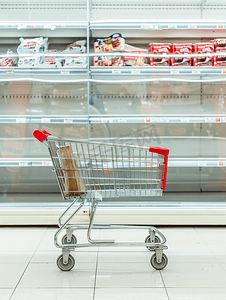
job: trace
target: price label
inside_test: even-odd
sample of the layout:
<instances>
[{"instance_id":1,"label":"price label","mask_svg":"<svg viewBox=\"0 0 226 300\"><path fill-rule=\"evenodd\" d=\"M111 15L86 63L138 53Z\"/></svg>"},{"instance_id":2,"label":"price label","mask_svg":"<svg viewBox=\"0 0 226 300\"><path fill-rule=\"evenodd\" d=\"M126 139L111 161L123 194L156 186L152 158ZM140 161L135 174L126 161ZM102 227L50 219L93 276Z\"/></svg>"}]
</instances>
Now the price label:
<instances>
[{"instance_id":1,"label":"price label","mask_svg":"<svg viewBox=\"0 0 226 300\"><path fill-rule=\"evenodd\" d=\"M222 24L218 24L217 27L219 29L223 29L224 27L224 25Z\"/></svg>"},{"instance_id":2,"label":"price label","mask_svg":"<svg viewBox=\"0 0 226 300\"><path fill-rule=\"evenodd\" d=\"M140 27L141 30L154 30L154 25L146 24L142 24Z\"/></svg>"},{"instance_id":3,"label":"price label","mask_svg":"<svg viewBox=\"0 0 226 300\"><path fill-rule=\"evenodd\" d=\"M192 74L201 74L201 70L194 70L196 69L192 70Z\"/></svg>"},{"instance_id":4,"label":"price label","mask_svg":"<svg viewBox=\"0 0 226 300\"><path fill-rule=\"evenodd\" d=\"M212 123L213 122L213 118L209 117L206 117L205 120L206 123Z\"/></svg>"},{"instance_id":5,"label":"price label","mask_svg":"<svg viewBox=\"0 0 226 300\"><path fill-rule=\"evenodd\" d=\"M152 24L142 24L140 27L141 30L162 30L162 25Z\"/></svg>"},{"instance_id":6,"label":"price label","mask_svg":"<svg viewBox=\"0 0 226 300\"><path fill-rule=\"evenodd\" d=\"M190 119L188 118L181 118L181 122L185 123L189 123L190 121Z\"/></svg>"},{"instance_id":7,"label":"price label","mask_svg":"<svg viewBox=\"0 0 226 300\"><path fill-rule=\"evenodd\" d=\"M53 164L51 162L47 161L43 161L42 164L44 166L51 166Z\"/></svg>"},{"instance_id":8,"label":"price label","mask_svg":"<svg viewBox=\"0 0 226 300\"><path fill-rule=\"evenodd\" d=\"M28 166L28 162L19 162L19 166Z\"/></svg>"},{"instance_id":9,"label":"price label","mask_svg":"<svg viewBox=\"0 0 226 300\"><path fill-rule=\"evenodd\" d=\"M64 123L73 123L73 119L71 118L69 119L64 119Z\"/></svg>"},{"instance_id":10,"label":"price label","mask_svg":"<svg viewBox=\"0 0 226 300\"><path fill-rule=\"evenodd\" d=\"M6 74L14 74L14 70L10 69L8 70L6 70Z\"/></svg>"},{"instance_id":11,"label":"price label","mask_svg":"<svg viewBox=\"0 0 226 300\"><path fill-rule=\"evenodd\" d=\"M121 74L121 70L112 70L112 74Z\"/></svg>"},{"instance_id":12,"label":"price label","mask_svg":"<svg viewBox=\"0 0 226 300\"><path fill-rule=\"evenodd\" d=\"M41 118L41 123L50 123L50 118Z\"/></svg>"},{"instance_id":13,"label":"price label","mask_svg":"<svg viewBox=\"0 0 226 300\"><path fill-rule=\"evenodd\" d=\"M26 29L27 27L27 25L25 24L18 24L17 28L18 30L22 29Z\"/></svg>"},{"instance_id":14,"label":"price label","mask_svg":"<svg viewBox=\"0 0 226 300\"><path fill-rule=\"evenodd\" d=\"M68 70L62 70L61 73L61 75L69 75L70 73L70 71Z\"/></svg>"},{"instance_id":15,"label":"price label","mask_svg":"<svg viewBox=\"0 0 226 300\"><path fill-rule=\"evenodd\" d=\"M179 70L171 70L170 73L173 74L179 74Z\"/></svg>"},{"instance_id":16,"label":"price label","mask_svg":"<svg viewBox=\"0 0 226 300\"><path fill-rule=\"evenodd\" d=\"M222 161L223 162L218 162L218 166L224 166L224 162Z\"/></svg>"},{"instance_id":17,"label":"price label","mask_svg":"<svg viewBox=\"0 0 226 300\"><path fill-rule=\"evenodd\" d=\"M118 123L127 123L127 119L119 118L118 121Z\"/></svg>"},{"instance_id":18,"label":"price label","mask_svg":"<svg viewBox=\"0 0 226 300\"><path fill-rule=\"evenodd\" d=\"M131 74L140 74L140 70L131 70Z\"/></svg>"},{"instance_id":19,"label":"price label","mask_svg":"<svg viewBox=\"0 0 226 300\"><path fill-rule=\"evenodd\" d=\"M171 29L176 29L177 27L177 25L175 24L168 24L168 28Z\"/></svg>"},{"instance_id":20,"label":"price label","mask_svg":"<svg viewBox=\"0 0 226 300\"><path fill-rule=\"evenodd\" d=\"M44 29L51 29L52 25L50 24L44 24Z\"/></svg>"},{"instance_id":21,"label":"price label","mask_svg":"<svg viewBox=\"0 0 226 300\"><path fill-rule=\"evenodd\" d=\"M26 122L26 118L17 118L16 121L16 123L25 123Z\"/></svg>"},{"instance_id":22,"label":"price label","mask_svg":"<svg viewBox=\"0 0 226 300\"><path fill-rule=\"evenodd\" d=\"M206 162L200 162L199 160L198 165L198 166L202 167L200 166L206 166Z\"/></svg>"},{"instance_id":23,"label":"price label","mask_svg":"<svg viewBox=\"0 0 226 300\"><path fill-rule=\"evenodd\" d=\"M189 24L188 27L190 29L197 29L197 25L195 24Z\"/></svg>"}]
</instances>

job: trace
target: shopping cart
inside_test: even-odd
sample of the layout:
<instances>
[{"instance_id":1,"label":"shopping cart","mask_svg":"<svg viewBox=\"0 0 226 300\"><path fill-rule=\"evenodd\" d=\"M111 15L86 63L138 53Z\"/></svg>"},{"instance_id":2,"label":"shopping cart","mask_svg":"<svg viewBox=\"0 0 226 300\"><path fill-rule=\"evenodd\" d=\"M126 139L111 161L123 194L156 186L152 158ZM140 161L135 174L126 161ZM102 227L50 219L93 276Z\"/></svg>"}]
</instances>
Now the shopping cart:
<instances>
[{"instance_id":1,"label":"shopping cart","mask_svg":"<svg viewBox=\"0 0 226 300\"><path fill-rule=\"evenodd\" d=\"M120 145L92 142L81 141L70 139L65 139L54 136L43 130L35 130L33 134L35 138L47 146L52 160L53 166L63 199L71 201L70 205L59 218L59 228L55 234L54 239L55 246L62 249L62 253L57 260L57 266L63 271L69 271L74 267L75 261L70 252L80 247L103 246L146 246L148 250L155 252L151 258L150 262L153 267L158 270L165 268L168 262L167 256L163 253L163 249L167 249L165 236L156 228L152 226L139 226L140 228L147 228L149 233L144 242L116 242L112 240L95 240L91 239L91 233L92 229L103 228L133 228L138 226L113 225L109 224L93 224L98 202L107 199L113 200L117 197L140 197L161 196L166 185L167 167L169 150L162 148L152 148L141 146ZM89 224L72 224L70 223L74 217L84 205L85 200L91 201L90 215ZM87 229L87 238L88 242L79 244L73 232L78 229ZM63 223L62 220L66 213L73 207L75 203L79 203L73 211L69 218ZM58 236L65 228L67 233L63 236L61 244L58 243Z\"/></svg>"}]
</instances>

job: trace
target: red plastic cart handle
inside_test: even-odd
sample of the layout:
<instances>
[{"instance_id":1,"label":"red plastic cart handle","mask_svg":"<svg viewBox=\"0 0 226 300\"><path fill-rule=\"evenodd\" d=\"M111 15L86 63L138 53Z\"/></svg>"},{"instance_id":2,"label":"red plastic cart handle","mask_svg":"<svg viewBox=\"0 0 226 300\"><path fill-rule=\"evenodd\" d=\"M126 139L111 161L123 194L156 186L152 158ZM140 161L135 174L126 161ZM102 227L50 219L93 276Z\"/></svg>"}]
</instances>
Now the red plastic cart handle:
<instances>
[{"instance_id":1,"label":"red plastic cart handle","mask_svg":"<svg viewBox=\"0 0 226 300\"><path fill-rule=\"evenodd\" d=\"M149 150L149 152L152 152L157 154L164 155L165 157L164 162L163 179L162 186L162 190L164 191L166 187L167 170L168 165L168 161L169 149L157 147L150 147Z\"/></svg>"},{"instance_id":2,"label":"red plastic cart handle","mask_svg":"<svg viewBox=\"0 0 226 300\"><path fill-rule=\"evenodd\" d=\"M50 134L51 136L51 134L44 130L35 130L33 133L33 135L38 141L43 142Z\"/></svg>"},{"instance_id":3,"label":"red plastic cart handle","mask_svg":"<svg viewBox=\"0 0 226 300\"><path fill-rule=\"evenodd\" d=\"M158 153L156 154L164 155L168 155L169 153L169 149L158 147L150 147L149 150L149 152Z\"/></svg>"}]
</instances>

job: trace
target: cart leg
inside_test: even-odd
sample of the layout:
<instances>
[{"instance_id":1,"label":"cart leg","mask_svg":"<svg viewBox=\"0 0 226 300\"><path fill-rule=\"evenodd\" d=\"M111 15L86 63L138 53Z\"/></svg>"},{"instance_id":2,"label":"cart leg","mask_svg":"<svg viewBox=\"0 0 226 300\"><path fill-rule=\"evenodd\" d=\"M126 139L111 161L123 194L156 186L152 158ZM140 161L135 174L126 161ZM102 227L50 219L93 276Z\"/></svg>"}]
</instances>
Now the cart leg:
<instances>
[{"instance_id":1,"label":"cart leg","mask_svg":"<svg viewBox=\"0 0 226 300\"><path fill-rule=\"evenodd\" d=\"M64 218L64 216L73 205L77 202L78 202L79 198L77 198L73 201L72 202L69 206L62 214L59 218L58 221L58 226L61 227L62 225L62 221L61 223L63 216Z\"/></svg>"},{"instance_id":2,"label":"cart leg","mask_svg":"<svg viewBox=\"0 0 226 300\"><path fill-rule=\"evenodd\" d=\"M63 229L65 229L65 228L67 225L73 218L78 211L83 207L85 199L82 199L82 201L79 206L72 214L65 222L65 223L61 225L61 226L57 231L54 236L54 243L56 247L61 248L62 246L63 245L59 245L57 241L58 237L58 236ZM78 201L73 201L73 205L76 202ZM69 208L73 206L71 205L70 205ZM65 210L68 211L68 210L69 209ZM65 212L64 213L65 215Z\"/></svg>"},{"instance_id":3,"label":"cart leg","mask_svg":"<svg viewBox=\"0 0 226 300\"><path fill-rule=\"evenodd\" d=\"M94 219L94 218L96 211L98 203L99 202L94 199L93 200L91 210L90 220L88 229L87 234L87 240L91 243L93 244L98 243L113 243L116 241L112 240L92 240L91 237L91 233L93 225Z\"/></svg>"}]
</instances>

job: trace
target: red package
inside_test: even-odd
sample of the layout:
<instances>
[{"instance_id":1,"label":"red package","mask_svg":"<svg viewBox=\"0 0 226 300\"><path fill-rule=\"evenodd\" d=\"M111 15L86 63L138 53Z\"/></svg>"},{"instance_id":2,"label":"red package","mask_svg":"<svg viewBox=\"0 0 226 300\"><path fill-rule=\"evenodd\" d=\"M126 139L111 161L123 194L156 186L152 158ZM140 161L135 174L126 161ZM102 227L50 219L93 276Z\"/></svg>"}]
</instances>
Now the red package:
<instances>
[{"instance_id":1,"label":"red package","mask_svg":"<svg viewBox=\"0 0 226 300\"><path fill-rule=\"evenodd\" d=\"M211 43L213 43L215 47L215 52L226 52L226 39L214 39L216 40L212 40ZM219 55L214 57L214 66L225 66L226 64L226 56L222 55Z\"/></svg>"},{"instance_id":2,"label":"red package","mask_svg":"<svg viewBox=\"0 0 226 300\"><path fill-rule=\"evenodd\" d=\"M167 43L153 43L149 44L149 53L152 54L170 54L171 52L171 44ZM162 57L150 57L150 66L162 65L165 66L170 66L170 58L165 58L164 56Z\"/></svg>"},{"instance_id":3,"label":"red package","mask_svg":"<svg viewBox=\"0 0 226 300\"><path fill-rule=\"evenodd\" d=\"M226 47L226 39L216 39L209 41L214 44L215 47L222 47L222 48Z\"/></svg>"},{"instance_id":4,"label":"red package","mask_svg":"<svg viewBox=\"0 0 226 300\"><path fill-rule=\"evenodd\" d=\"M185 43L183 44L173 44L172 47L172 53L175 54L192 54L192 49L193 51L192 45L193 47L192 43ZM192 66L192 58L190 57L174 57L176 58L171 58L171 66L177 66L181 65L186 66Z\"/></svg>"},{"instance_id":5,"label":"red package","mask_svg":"<svg viewBox=\"0 0 226 300\"><path fill-rule=\"evenodd\" d=\"M214 53L214 44L212 43L197 43L193 45L193 53L201 54L204 53ZM214 58L212 57L206 56L202 56L204 57L194 57L193 60L193 66L213 66L214 62Z\"/></svg>"}]
</instances>

